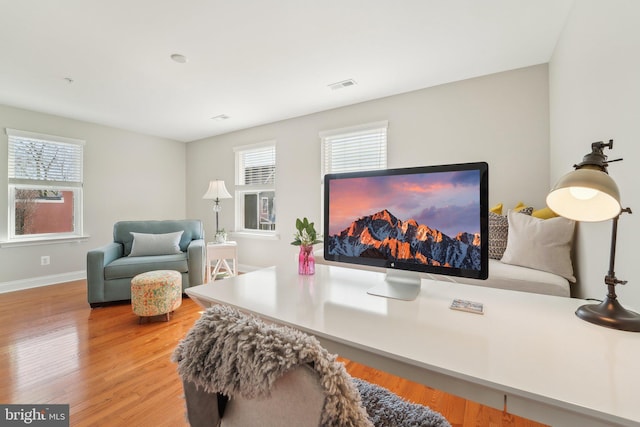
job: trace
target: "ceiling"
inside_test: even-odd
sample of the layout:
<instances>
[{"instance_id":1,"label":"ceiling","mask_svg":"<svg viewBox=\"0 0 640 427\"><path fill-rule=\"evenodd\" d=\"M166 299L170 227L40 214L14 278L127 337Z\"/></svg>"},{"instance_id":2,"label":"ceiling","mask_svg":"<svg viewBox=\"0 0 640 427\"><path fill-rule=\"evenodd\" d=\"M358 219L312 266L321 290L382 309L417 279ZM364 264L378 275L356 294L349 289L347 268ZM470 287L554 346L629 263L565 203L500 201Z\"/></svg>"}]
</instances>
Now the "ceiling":
<instances>
[{"instance_id":1,"label":"ceiling","mask_svg":"<svg viewBox=\"0 0 640 427\"><path fill-rule=\"evenodd\" d=\"M548 62L574 0L204 0L0 0L0 104L77 119L186 142L302 115L459 80ZM334 91L328 85L353 78L355 85ZM187 63L174 62L169 56L176 53L186 56ZM220 115L229 116L226 120L211 119Z\"/></svg>"}]
</instances>

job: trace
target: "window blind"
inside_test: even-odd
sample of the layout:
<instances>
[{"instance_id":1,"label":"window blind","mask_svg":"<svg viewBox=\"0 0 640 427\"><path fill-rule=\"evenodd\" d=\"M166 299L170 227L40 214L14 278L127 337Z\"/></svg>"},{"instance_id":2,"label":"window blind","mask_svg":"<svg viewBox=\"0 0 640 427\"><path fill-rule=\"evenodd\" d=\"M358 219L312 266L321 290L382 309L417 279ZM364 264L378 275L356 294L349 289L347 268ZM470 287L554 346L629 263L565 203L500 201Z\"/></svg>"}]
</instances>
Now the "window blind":
<instances>
[{"instance_id":1,"label":"window blind","mask_svg":"<svg viewBox=\"0 0 640 427\"><path fill-rule=\"evenodd\" d=\"M63 183L67 185L81 185L83 177L83 142L65 142L46 139L46 136L39 137L35 134L7 129L8 141L8 177L10 182L55 183Z\"/></svg>"},{"instance_id":2,"label":"window blind","mask_svg":"<svg viewBox=\"0 0 640 427\"><path fill-rule=\"evenodd\" d=\"M345 133L325 134L322 136L323 146L323 174L382 169L386 168L387 162L387 126L368 129Z\"/></svg>"},{"instance_id":3,"label":"window blind","mask_svg":"<svg viewBox=\"0 0 640 427\"><path fill-rule=\"evenodd\" d=\"M251 185L274 184L275 180L276 160L276 153L275 146L266 146L258 148L244 150L240 152L240 160L241 176L244 182L240 185Z\"/></svg>"}]
</instances>

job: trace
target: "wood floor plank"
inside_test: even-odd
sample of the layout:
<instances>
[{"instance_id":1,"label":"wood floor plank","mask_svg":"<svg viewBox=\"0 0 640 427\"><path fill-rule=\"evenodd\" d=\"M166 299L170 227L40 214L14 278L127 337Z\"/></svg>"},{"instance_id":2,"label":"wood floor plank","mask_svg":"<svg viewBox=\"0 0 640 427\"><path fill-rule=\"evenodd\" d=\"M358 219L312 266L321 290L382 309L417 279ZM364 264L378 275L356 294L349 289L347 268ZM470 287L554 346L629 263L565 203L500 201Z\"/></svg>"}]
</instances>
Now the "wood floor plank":
<instances>
[{"instance_id":1,"label":"wood floor plank","mask_svg":"<svg viewBox=\"0 0 640 427\"><path fill-rule=\"evenodd\" d=\"M175 366L170 360L171 353L199 317L201 308L186 297L169 322L156 321L140 325L129 304L90 309L86 299L86 284L83 280L0 295L0 376L0 403L53 403L70 404L71 426L186 426L182 388ZM350 374L384 386L408 400L426 405L443 414L454 427L483 426L538 427L542 425L373 369L341 358Z\"/></svg>"}]
</instances>

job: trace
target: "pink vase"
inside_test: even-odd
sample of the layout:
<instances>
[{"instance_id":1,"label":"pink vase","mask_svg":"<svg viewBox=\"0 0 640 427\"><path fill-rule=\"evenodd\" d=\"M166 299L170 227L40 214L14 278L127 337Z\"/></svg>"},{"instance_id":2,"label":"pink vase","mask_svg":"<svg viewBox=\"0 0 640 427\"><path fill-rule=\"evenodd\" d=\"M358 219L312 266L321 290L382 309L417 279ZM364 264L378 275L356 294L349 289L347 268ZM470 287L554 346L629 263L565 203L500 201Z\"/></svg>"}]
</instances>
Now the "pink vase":
<instances>
[{"instance_id":1,"label":"pink vase","mask_svg":"<svg viewBox=\"0 0 640 427\"><path fill-rule=\"evenodd\" d=\"M313 253L313 246L309 245L310 246L301 245L299 255L299 268L298 270L300 275L313 275L315 272L315 261Z\"/></svg>"}]
</instances>

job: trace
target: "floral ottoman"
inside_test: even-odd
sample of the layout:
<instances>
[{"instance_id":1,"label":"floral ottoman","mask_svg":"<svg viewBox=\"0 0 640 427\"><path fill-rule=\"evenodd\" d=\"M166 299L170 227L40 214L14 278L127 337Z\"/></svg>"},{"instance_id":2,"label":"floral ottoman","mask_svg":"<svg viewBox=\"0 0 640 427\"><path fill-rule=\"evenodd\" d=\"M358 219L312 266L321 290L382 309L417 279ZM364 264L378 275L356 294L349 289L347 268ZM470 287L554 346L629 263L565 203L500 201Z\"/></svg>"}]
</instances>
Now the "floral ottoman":
<instances>
[{"instance_id":1,"label":"floral ottoman","mask_svg":"<svg viewBox=\"0 0 640 427\"><path fill-rule=\"evenodd\" d=\"M162 315L166 315L166 321L170 321L170 314L182 304L182 277L180 273L176 271L166 270L158 270L144 273L135 276L131 282L131 301L134 314L140 316L139 323L145 318L149 318L153 316Z\"/></svg>"}]
</instances>

